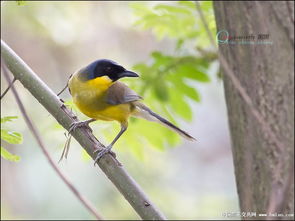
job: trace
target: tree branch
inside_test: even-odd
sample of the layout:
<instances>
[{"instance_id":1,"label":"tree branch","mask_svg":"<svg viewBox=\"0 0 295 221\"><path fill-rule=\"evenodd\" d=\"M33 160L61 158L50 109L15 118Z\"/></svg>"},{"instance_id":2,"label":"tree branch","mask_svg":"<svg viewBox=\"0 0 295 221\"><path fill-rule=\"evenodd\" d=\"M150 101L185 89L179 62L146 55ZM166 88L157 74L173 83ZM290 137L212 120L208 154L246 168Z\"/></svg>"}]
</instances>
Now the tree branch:
<instances>
[{"instance_id":1,"label":"tree branch","mask_svg":"<svg viewBox=\"0 0 295 221\"><path fill-rule=\"evenodd\" d=\"M46 109L64 128L68 130L71 124L77 120L77 117L69 110L65 106L58 97L30 68L2 39L1 41L1 54L7 66L13 74L15 78L21 82L30 92ZM165 216L155 207L138 185L128 174L117 160L109 154L107 154L102 157L98 163L99 166L102 170L118 189L138 214L142 219L155 220L164 220ZM96 155L92 152L98 148L103 148L103 146L87 128L79 128L73 132L73 136L94 160Z\"/></svg>"},{"instance_id":2,"label":"tree branch","mask_svg":"<svg viewBox=\"0 0 295 221\"><path fill-rule=\"evenodd\" d=\"M2 99L6 94L9 90L16 80L16 78L14 78L9 84L7 88L5 90L1 95L0 99Z\"/></svg>"},{"instance_id":3,"label":"tree branch","mask_svg":"<svg viewBox=\"0 0 295 221\"><path fill-rule=\"evenodd\" d=\"M32 133L49 163L55 171L74 194L81 202L86 208L88 210L95 216L97 220L101 220L103 219L96 210L94 206L86 199L66 177L59 169L52 159L49 153L45 147L44 143L38 131L33 123L30 119L18 94L14 86L12 81L10 80L6 65L5 67L5 64L1 64L3 71L3 73L7 81L11 88L13 94L15 98L21 112L25 120L28 127Z\"/></svg>"}]
</instances>

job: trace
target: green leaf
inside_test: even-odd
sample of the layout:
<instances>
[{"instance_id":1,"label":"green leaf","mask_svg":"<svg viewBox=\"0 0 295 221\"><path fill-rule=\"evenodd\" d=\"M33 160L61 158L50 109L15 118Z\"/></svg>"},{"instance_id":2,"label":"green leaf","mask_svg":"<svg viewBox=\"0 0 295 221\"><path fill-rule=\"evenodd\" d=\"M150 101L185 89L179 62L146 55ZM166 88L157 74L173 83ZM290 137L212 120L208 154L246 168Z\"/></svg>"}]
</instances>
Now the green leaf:
<instances>
[{"instance_id":1,"label":"green leaf","mask_svg":"<svg viewBox=\"0 0 295 221\"><path fill-rule=\"evenodd\" d=\"M183 94L182 94L177 91L176 92L172 86L170 89L169 87L169 94L171 95L170 97L169 104L171 107L171 111L173 111L177 114L183 118L188 121L191 121L193 116L192 110L191 109L189 105L185 99Z\"/></svg>"},{"instance_id":2,"label":"green leaf","mask_svg":"<svg viewBox=\"0 0 295 221\"><path fill-rule=\"evenodd\" d=\"M176 88L181 92L185 94L188 97L198 102L200 102L200 96L196 89L193 88L189 86L183 82L179 82Z\"/></svg>"},{"instance_id":3,"label":"green leaf","mask_svg":"<svg viewBox=\"0 0 295 221\"><path fill-rule=\"evenodd\" d=\"M1 118L1 124L3 124L3 123L12 121L18 118L18 116L8 116Z\"/></svg>"},{"instance_id":4,"label":"green leaf","mask_svg":"<svg viewBox=\"0 0 295 221\"><path fill-rule=\"evenodd\" d=\"M146 71L148 68L146 64L142 63L139 63L135 65L131 68L133 69L140 72L146 72Z\"/></svg>"},{"instance_id":5,"label":"green leaf","mask_svg":"<svg viewBox=\"0 0 295 221\"><path fill-rule=\"evenodd\" d=\"M124 141L132 148L143 148L144 145L152 147L159 150L163 150L164 149L164 145L163 144L165 139L166 139L162 134L162 129L160 125L154 122L150 122L143 119L139 119L136 123L130 124L130 127L128 127L128 133L124 134L124 135L118 142L124 142ZM137 134L141 136L134 136L134 134ZM138 152L137 154L139 154L139 149ZM119 147L119 143L118 144Z\"/></svg>"},{"instance_id":6,"label":"green leaf","mask_svg":"<svg viewBox=\"0 0 295 221\"><path fill-rule=\"evenodd\" d=\"M171 56L169 56L165 55L158 51L155 51L151 53L151 57L154 59L155 63L154 65L159 66L164 66L169 64L174 61L174 58Z\"/></svg>"},{"instance_id":7,"label":"green leaf","mask_svg":"<svg viewBox=\"0 0 295 221\"><path fill-rule=\"evenodd\" d=\"M1 157L7 160L11 161L16 162L20 160L20 156L19 156L12 154L3 147L1 145Z\"/></svg>"},{"instance_id":8,"label":"green leaf","mask_svg":"<svg viewBox=\"0 0 295 221\"><path fill-rule=\"evenodd\" d=\"M26 3L26 1L22 0L18 0L16 1L19 6L27 4Z\"/></svg>"},{"instance_id":9,"label":"green leaf","mask_svg":"<svg viewBox=\"0 0 295 221\"><path fill-rule=\"evenodd\" d=\"M181 48L185 41L183 41L185 40L181 38L177 40L176 46L176 50L179 50Z\"/></svg>"},{"instance_id":10,"label":"green leaf","mask_svg":"<svg viewBox=\"0 0 295 221\"><path fill-rule=\"evenodd\" d=\"M185 64L180 66L179 66L176 71L178 74L184 77L196 80L202 82L209 82L210 80L210 79L207 74L201 71L201 68L199 68L194 64Z\"/></svg>"},{"instance_id":11,"label":"green leaf","mask_svg":"<svg viewBox=\"0 0 295 221\"><path fill-rule=\"evenodd\" d=\"M138 16L141 16L147 14L151 12L150 8L143 2L132 2L129 4L131 8L132 8L134 13Z\"/></svg>"},{"instance_id":12,"label":"green leaf","mask_svg":"<svg viewBox=\"0 0 295 221\"><path fill-rule=\"evenodd\" d=\"M184 94L184 95L197 102L201 101L200 100L200 96L197 90L197 89L194 88L190 86L189 85L182 75L179 75L178 72L174 72L169 74L166 79L167 80L170 82L172 82L174 89L178 91L178 93Z\"/></svg>"},{"instance_id":13,"label":"green leaf","mask_svg":"<svg viewBox=\"0 0 295 221\"><path fill-rule=\"evenodd\" d=\"M178 5L184 6L195 10L196 8L196 6L194 2L192 1L178 1L178 3L177 1Z\"/></svg>"},{"instance_id":14,"label":"green leaf","mask_svg":"<svg viewBox=\"0 0 295 221\"><path fill-rule=\"evenodd\" d=\"M168 129L163 130L163 135L165 138L165 142L169 144L169 146L173 147L174 146L179 143L180 139L180 137L175 131L171 131L173 130L166 128Z\"/></svg>"},{"instance_id":15,"label":"green leaf","mask_svg":"<svg viewBox=\"0 0 295 221\"><path fill-rule=\"evenodd\" d=\"M168 5L164 5L160 4L162 5L158 5L153 8L156 10L165 11L169 13L180 13L187 14L192 12L186 8L177 6Z\"/></svg>"},{"instance_id":16,"label":"green leaf","mask_svg":"<svg viewBox=\"0 0 295 221\"><path fill-rule=\"evenodd\" d=\"M150 75L154 72L151 72L150 67L149 68L146 64L142 63L139 63L135 65L131 68L140 74L140 79L142 79L144 81L148 81L152 79L152 75Z\"/></svg>"},{"instance_id":17,"label":"green leaf","mask_svg":"<svg viewBox=\"0 0 295 221\"><path fill-rule=\"evenodd\" d=\"M161 101L166 102L169 98L168 89L167 91L167 86L164 82L158 81L156 81L154 85L154 90L157 97Z\"/></svg>"},{"instance_id":18,"label":"green leaf","mask_svg":"<svg viewBox=\"0 0 295 221\"><path fill-rule=\"evenodd\" d=\"M193 79L195 79L201 82L210 82L210 79L207 74L199 70L195 72L193 76L190 77Z\"/></svg>"},{"instance_id":19,"label":"green leaf","mask_svg":"<svg viewBox=\"0 0 295 221\"><path fill-rule=\"evenodd\" d=\"M14 144L18 144L22 143L23 139L22 134L18 133L19 132L10 131L5 129L1 129L1 139L4 140L9 143Z\"/></svg>"}]
</instances>

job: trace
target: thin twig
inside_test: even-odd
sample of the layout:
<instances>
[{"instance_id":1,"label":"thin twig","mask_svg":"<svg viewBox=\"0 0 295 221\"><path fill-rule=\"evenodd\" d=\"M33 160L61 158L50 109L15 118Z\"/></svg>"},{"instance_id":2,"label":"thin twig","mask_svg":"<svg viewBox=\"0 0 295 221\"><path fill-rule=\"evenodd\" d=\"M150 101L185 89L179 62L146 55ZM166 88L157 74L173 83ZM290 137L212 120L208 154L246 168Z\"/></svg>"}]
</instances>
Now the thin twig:
<instances>
[{"instance_id":1,"label":"thin twig","mask_svg":"<svg viewBox=\"0 0 295 221\"><path fill-rule=\"evenodd\" d=\"M68 81L67 84L65 86L57 95L58 96L63 93L66 89L67 87L68 89ZM71 78L72 74L69 76L69 80Z\"/></svg>"},{"instance_id":2,"label":"thin twig","mask_svg":"<svg viewBox=\"0 0 295 221\"><path fill-rule=\"evenodd\" d=\"M67 137L67 139L63 149L62 154L58 162L59 163L61 162L64 157L65 157L66 160L67 158L70 146L70 144L72 136L70 133Z\"/></svg>"},{"instance_id":3,"label":"thin twig","mask_svg":"<svg viewBox=\"0 0 295 221\"><path fill-rule=\"evenodd\" d=\"M4 97L11 87L12 85L16 80L15 76L13 79L6 89L2 94L0 98L0 100Z\"/></svg>"},{"instance_id":4,"label":"thin twig","mask_svg":"<svg viewBox=\"0 0 295 221\"><path fill-rule=\"evenodd\" d=\"M7 81L11 86L11 88L17 103L22 114L28 127L32 133L36 140L43 153L47 159L52 168L53 168L63 181L69 188L80 201L86 208L90 212L95 216L97 220L102 220L102 218L96 210L91 204L74 186L59 169L52 159L44 144L38 131L29 117L19 96L13 84L11 84L8 72L7 69L3 61L2 66L3 73Z\"/></svg>"},{"instance_id":5,"label":"thin twig","mask_svg":"<svg viewBox=\"0 0 295 221\"><path fill-rule=\"evenodd\" d=\"M267 122L255 107L253 102L240 82L233 72L223 54L219 52L219 59L221 64L225 71L224 72L230 79L233 85L237 90L245 102L248 106L253 115L259 123L264 133L268 135L270 140L274 143L281 155L282 158L284 147L283 143L279 140ZM293 180L293 173L289 173L286 186L283 187L281 191L276 190L279 186L277 179L285 161L285 160L279 158L279 162L273 173L274 179L272 186L271 191L267 212L273 212L278 211L279 208L283 209L285 203L283 202L278 203L277 198L285 195L285 192L290 189L292 182L289 180ZM200 3L196 0L196 7L210 40L213 46L216 47L213 37L205 18L201 8Z\"/></svg>"}]
</instances>

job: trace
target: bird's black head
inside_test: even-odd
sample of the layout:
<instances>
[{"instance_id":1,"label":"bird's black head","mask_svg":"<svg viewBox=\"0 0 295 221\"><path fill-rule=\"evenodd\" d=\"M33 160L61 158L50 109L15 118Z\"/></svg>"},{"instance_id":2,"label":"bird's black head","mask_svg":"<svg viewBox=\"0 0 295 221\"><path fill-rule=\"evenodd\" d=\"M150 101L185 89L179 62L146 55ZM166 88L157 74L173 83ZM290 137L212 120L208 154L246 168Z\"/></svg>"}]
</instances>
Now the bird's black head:
<instances>
[{"instance_id":1,"label":"bird's black head","mask_svg":"<svg viewBox=\"0 0 295 221\"><path fill-rule=\"evenodd\" d=\"M113 82L121 78L126 77L137 77L139 76L135 73L131 71L126 70L125 68L113 61L105 59L101 59L93 62L84 68L79 71L80 77L80 79L85 81L97 78L98 77L106 76L110 78Z\"/></svg>"}]
</instances>

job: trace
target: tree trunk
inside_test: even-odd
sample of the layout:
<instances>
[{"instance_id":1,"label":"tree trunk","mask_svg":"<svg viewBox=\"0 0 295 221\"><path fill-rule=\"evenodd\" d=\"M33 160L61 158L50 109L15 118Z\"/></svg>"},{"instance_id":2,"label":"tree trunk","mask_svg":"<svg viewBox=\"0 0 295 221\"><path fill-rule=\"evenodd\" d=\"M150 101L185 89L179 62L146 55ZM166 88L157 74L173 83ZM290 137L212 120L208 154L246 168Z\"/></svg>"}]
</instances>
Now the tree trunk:
<instances>
[{"instance_id":1,"label":"tree trunk","mask_svg":"<svg viewBox=\"0 0 295 221\"><path fill-rule=\"evenodd\" d=\"M236 179L241 212L256 212L258 218L258 213L268 213L272 199L281 204L276 206L277 213L294 214L294 182L291 174L294 169L294 61L294 2L270 1L261 2L247 1L226 2L214 1L214 8L217 26L217 36L220 40L219 45L220 54L222 54L251 99L256 109L262 116L283 146L283 151L279 152L277 146L271 140L268 133L264 130L240 95L229 77L224 73L224 83L231 137ZM235 36L242 36L241 38L225 41ZM274 173L279 168L279 175L275 178ZM276 191L275 199L270 197ZM262 39L257 38L263 33ZM283 167L278 167L280 161ZM265 43L260 45L258 40ZM283 194L286 189L287 193Z\"/></svg>"}]
</instances>

